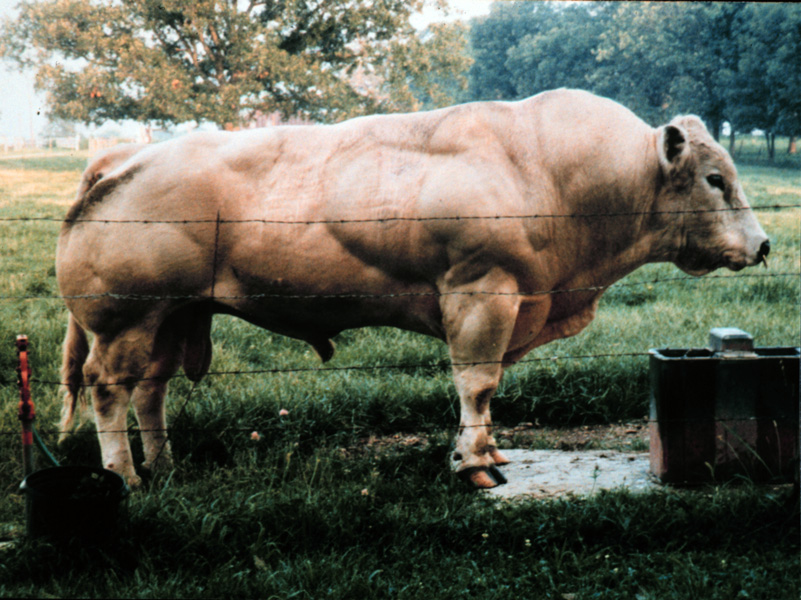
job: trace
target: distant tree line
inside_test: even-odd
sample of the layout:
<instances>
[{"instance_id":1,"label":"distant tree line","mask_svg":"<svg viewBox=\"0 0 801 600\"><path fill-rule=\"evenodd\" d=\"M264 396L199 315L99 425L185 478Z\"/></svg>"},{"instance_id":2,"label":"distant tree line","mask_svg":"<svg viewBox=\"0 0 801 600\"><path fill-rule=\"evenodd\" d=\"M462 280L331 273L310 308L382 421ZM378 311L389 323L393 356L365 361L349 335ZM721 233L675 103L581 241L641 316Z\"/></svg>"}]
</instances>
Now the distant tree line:
<instances>
[{"instance_id":1,"label":"distant tree line","mask_svg":"<svg viewBox=\"0 0 801 600\"><path fill-rule=\"evenodd\" d=\"M725 121L731 125L731 145L736 131L765 130L769 156L773 159L776 135L801 135L801 5L795 3L683 2L495 2L489 15L472 21L469 30L463 23L435 23L422 33L412 26L411 16L426 4L444 6L446 0L173 0L20 0L17 18L0 21L0 57L35 71L37 88L46 92L50 119L92 123L125 119L162 124L209 120L223 127L243 126L257 115L275 112L328 123L367 113L407 111L446 105L458 100L517 99L557 87L584 88L620 101L654 126L686 111L700 115L719 139Z\"/></svg>"},{"instance_id":2,"label":"distant tree line","mask_svg":"<svg viewBox=\"0 0 801 600\"><path fill-rule=\"evenodd\" d=\"M518 99L557 87L580 87L620 101L653 125L664 123L676 114L689 112L701 115L717 140L721 135L724 122L729 122L732 148L736 131L748 132L756 128L765 131L769 156L773 159L776 134L789 136L794 151L795 136L801 133L801 4L792 3L600 2L578 3L540 2L495 2L488 16L474 20L469 34L474 62L469 75L468 99Z\"/></svg>"}]
</instances>

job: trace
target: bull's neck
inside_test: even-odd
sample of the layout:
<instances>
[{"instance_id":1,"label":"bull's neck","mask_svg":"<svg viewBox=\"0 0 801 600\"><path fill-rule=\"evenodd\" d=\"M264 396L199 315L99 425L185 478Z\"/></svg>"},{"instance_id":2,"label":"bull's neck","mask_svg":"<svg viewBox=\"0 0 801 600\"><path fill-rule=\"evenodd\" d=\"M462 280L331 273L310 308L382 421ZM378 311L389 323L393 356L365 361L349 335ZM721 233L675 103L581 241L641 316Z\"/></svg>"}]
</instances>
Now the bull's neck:
<instances>
[{"instance_id":1,"label":"bull's neck","mask_svg":"<svg viewBox=\"0 0 801 600\"><path fill-rule=\"evenodd\" d=\"M562 203L561 213L565 216L554 220L552 232L555 241L551 258L563 273L569 273L574 284L605 287L612 284L647 263L669 261L674 258L676 242L673 238L676 227L668 222L670 215L658 209L661 185L657 168L649 172L645 170L638 181L621 182L619 186L610 186L599 194L597 189L573 190L574 197L590 198L579 204Z\"/></svg>"},{"instance_id":2,"label":"bull's neck","mask_svg":"<svg viewBox=\"0 0 801 600\"><path fill-rule=\"evenodd\" d=\"M545 251L540 266L552 275L551 282L556 284L574 275L586 280L587 285L608 285L647 263L671 260L675 253L675 240L671 238L676 228L668 215L658 213L664 186L656 145L656 131L640 121L629 119L622 123L631 129L629 136L604 136L602 132L589 134L576 141L568 135L555 138L543 136L538 129L543 126L534 113L525 113L534 106L521 108L523 117L514 122L521 134L505 138L509 156L524 157L516 162L526 193L527 213L553 217L533 220L528 226L532 246Z\"/></svg>"}]
</instances>

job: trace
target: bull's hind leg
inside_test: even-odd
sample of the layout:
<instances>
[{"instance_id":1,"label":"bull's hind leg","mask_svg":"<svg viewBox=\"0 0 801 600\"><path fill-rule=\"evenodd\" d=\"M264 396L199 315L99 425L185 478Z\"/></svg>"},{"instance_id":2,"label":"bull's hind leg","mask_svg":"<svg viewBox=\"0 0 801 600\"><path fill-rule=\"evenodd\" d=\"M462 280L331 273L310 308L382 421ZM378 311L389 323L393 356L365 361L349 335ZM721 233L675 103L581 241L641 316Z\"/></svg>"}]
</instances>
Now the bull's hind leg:
<instances>
[{"instance_id":1,"label":"bull's hind leg","mask_svg":"<svg viewBox=\"0 0 801 600\"><path fill-rule=\"evenodd\" d=\"M147 470L169 470L173 465L171 449L167 431L165 399L169 380L175 373L185 352L183 346L186 323L182 320L172 318L161 327L153 345L148 365L143 377L134 390L132 399L141 434L145 461L141 466Z\"/></svg>"},{"instance_id":2,"label":"bull's hind leg","mask_svg":"<svg viewBox=\"0 0 801 600\"><path fill-rule=\"evenodd\" d=\"M146 370L152 345L152 336L141 330L129 330L112 337L96 334L90 354L84 367L85 382L91 387L96 424L104 467L120 474L134 488L142 482L135 472L127 431L127 415L133 389Z\"/></svg>"},{"instance_id":3,"label":"bull's hind leg","mask_svg":"<svg viewBox=\"0 0 801 600\"><path fill-rule=\"evenodd\" d=\"M138 384L134 390L132 398L135 412L140 429L145 460L141 467L147 470L169 470L173 464L171 448L167 433L165 398L167 390L167 381L176 371L175 367L168 369L166 364L155 363L151 371L147 372L143 381Z\"/></svg>"},{"instance_id":4,"label":"bull's hind leg","mask_svg":"<svg viewBox=\"0 0 801 600\"><path fill-rule=\"evenodd\" d=\"M480 282L482 288L462 289L457 294L443 295L442 306L455 383L461 404L460 431L453 456L458 473L477 487L488 488L506 482L496 466L510 462L498 449L491 433L490 401L496 390L503 372L502 360L511 339L519 307L519 298L514 295L515 286L501 277L488 276ZM480 289L493 290L491 294L480 293ZM470 292L479 291L475 296Z\"/></svg>"}]
</instances>

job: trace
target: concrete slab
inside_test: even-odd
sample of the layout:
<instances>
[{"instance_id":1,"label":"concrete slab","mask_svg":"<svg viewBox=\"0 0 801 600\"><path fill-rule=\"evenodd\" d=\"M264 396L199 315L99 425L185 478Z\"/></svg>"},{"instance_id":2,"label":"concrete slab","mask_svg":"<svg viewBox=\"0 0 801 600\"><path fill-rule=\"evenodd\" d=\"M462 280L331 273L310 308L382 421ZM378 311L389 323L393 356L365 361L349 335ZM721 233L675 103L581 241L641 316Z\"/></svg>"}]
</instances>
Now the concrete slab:
<instances>
[{"instance_id":1,"label":"concrete slab","mask_svg":"<svg viewBox=\"0 0 801 600\"><path fill-rule=\"evenodd\" d=\"M591 495L603 490L623 488L636 493L661 488L655 477L649 474L649 453L629 453L607 450L585 451L537 450L504 450L504 454L513 462L501 468L509 482L485 492L499 498L509 499L522 497L549 498L571 494L579 496Z\"/></svg>"}]
</instances>

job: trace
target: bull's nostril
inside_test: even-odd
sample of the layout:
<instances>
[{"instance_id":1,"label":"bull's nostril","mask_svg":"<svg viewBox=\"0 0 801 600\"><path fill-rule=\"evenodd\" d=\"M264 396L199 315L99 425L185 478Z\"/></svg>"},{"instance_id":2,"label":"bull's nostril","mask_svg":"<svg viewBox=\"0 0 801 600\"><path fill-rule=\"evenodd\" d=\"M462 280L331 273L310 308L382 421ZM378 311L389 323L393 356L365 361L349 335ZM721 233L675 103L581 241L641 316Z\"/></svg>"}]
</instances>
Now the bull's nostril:
<instances>
[{"instance_id":1,"label":"bull's nostril","mask_svg":"<svg viewBox=\"0 0 801 600\"><path fill-rule=\"evenodd\" d=\"M768 256L770 252L771 245L769 240L765 240L761 245L759 250L759 254L760 258L764 258Z\"/></svg>"}]
</instances>

